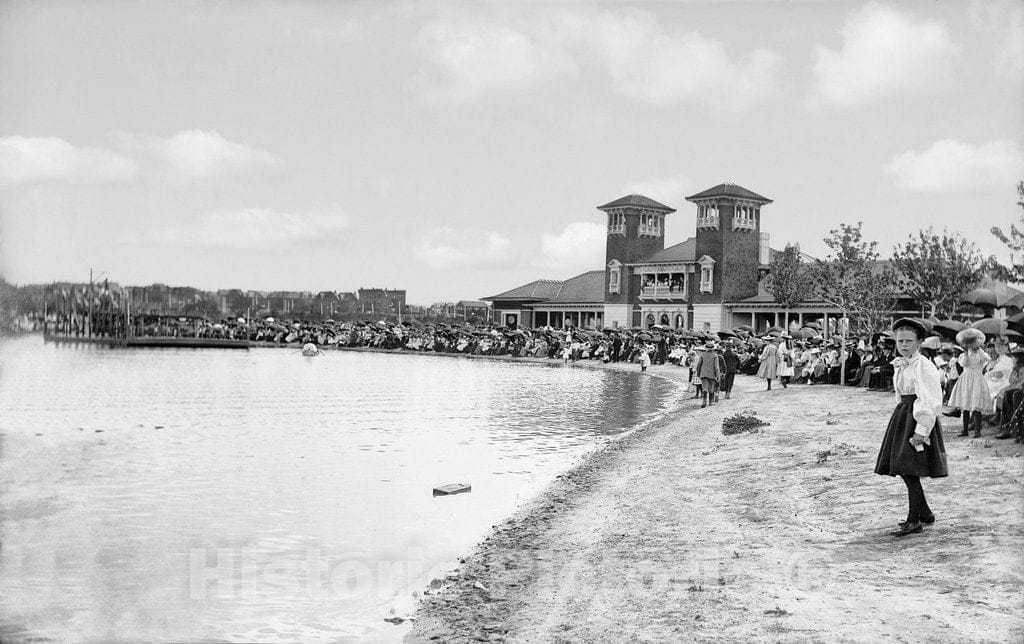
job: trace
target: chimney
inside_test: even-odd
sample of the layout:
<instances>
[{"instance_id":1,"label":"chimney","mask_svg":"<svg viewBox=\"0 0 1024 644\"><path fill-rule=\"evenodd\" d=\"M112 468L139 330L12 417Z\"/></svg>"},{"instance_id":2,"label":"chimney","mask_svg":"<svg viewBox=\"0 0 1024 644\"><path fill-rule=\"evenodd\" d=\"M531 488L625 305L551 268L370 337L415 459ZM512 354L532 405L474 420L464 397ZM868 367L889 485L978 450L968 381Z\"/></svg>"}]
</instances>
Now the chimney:
<instances>
[{"instance_id":1,"label":"chimney","mask_svg":"<svg viewBox=\"0 0 1024 644\"><path fill-rule=\"evenodd\" d=\"M760 233L759 260L760 264L765 265L770 264L769 237L770 237L769 233Z\"/></svg>"}]
</instances>

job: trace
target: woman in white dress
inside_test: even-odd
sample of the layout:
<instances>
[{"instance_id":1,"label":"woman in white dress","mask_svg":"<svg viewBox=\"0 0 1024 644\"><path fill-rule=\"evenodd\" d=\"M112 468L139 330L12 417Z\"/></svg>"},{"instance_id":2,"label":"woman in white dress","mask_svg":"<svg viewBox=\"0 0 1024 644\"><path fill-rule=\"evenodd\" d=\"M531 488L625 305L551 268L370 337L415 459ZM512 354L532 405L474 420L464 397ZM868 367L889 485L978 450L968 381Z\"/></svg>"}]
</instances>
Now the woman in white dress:
<instances>
[{"instance_id":1,"label":"woman in white dress","mask_svg":"<svg viewBox=\"0 0 1024 644\"><path fill-rule=\"evenodd\" d=\"M796 350L790 344L791 337L783 335L778 348L778 367L777 374L783 387L786 388L795 373L793 352Z\"/></svg>"},{"instance_id":2,"label":"woman in white dress","mask_svg":"<svg viewBox=\"0 0 1024 644\"><path fill-rule=\"evenodd\" d=\"M778 367L778 349L777 342L781 342L781 338L774 338L770 341L766 342L760 356L760 364L756 376L767 381L767 390L771 390L772 380L777 377Z\"/></svg>"},{"instance_id":3,"label":"woman in white dress","mask_svg":"<svg viewBox=\"0 0 1024 644\"><path fill-rule=\"evenodd\" d=\"M964 348L964 352L958 359L962 372L955 384L949 398L948 405L961 410L963 426L959 436L968 436L969 430L973 428L975 438L980 437L983 415L992 413L994 405L983 371L990 359L982 347L986 336L978 329L968 328L959 332L956 337L957 342Z\"/></svg>"}]
</instances>

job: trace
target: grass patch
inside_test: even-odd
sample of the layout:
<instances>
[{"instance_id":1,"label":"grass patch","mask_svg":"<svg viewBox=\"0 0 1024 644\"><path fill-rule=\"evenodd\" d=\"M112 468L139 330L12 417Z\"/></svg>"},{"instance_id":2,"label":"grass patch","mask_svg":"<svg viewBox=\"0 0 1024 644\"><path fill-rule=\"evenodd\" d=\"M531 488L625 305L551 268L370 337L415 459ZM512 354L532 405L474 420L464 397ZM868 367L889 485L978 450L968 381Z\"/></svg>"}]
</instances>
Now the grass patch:
<instances>
[{"instance_id":1,"label":"grass patch","mask_svg":"<svg viewBox=\"0 0 1024 644\"><path fill-rule=\"evenodd\" d=\"M760 427L767 426L771 424L759 418L752 412L746 412L733 415L724 419L722 423L722 430L724 435L732 435L747 432L753 433L759 431Z\"/></svg>"}]
</instances>

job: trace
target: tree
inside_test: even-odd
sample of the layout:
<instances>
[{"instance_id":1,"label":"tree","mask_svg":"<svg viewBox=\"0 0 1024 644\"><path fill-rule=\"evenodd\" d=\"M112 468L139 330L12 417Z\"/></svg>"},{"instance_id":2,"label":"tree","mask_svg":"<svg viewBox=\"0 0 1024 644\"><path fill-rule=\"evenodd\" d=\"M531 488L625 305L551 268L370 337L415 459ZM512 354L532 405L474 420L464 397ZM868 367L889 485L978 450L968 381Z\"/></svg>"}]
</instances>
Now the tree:
<instances>
[{"instance_id":1,"label":"tree","mask_svg":"<svg viewBox=\"0 0 1024 644\"><path fill-rule=\"evenodd\" d=\"M1020 227L1012 223L1007 233L998 227L991 227L990 232L1006 245L1010 250L1010 266L1006 267L996 264L995 265L1001 278L1017 282L1024 282L1024 215L1021 215ZM1018 200L1017 205L1024 209L1024 180L1017 184Z\"/></svg>"},{"instance_id":2,"label":"tree","mask_svg":"<svg viewBox=\"0 0 1024 644\"><path fill-rule=\"evenodd\" d=\"M802 262L799 248L794 245L787 245L785 249L774 257L770 264L770 270L766 280L766 288L778 302L786 308L784 327L788 329L790 309L797 304L806 300L812 292L813 286L811 272L807 266Z\"/></svg>"},{"instance_id":3,"label":"tree","mask_svg":"<svg viewBox=\"0 0 1024 644\"><path fill-rule=\"evenodd\" d=\"M975 286L984 278L986 270L994 264L994 257L984 257L976 245L958 234L950 234L944 229L940 235L930 227L910 237L904 244L893 249L893 265L900 279L901 287L908 295L930 307L930 315L935 316L940 313L949 316L955 311L962 295Z\"/></svg>"},{"instance_id":4,"label":"tree","mask_svg":"<svg viewBox=\"0 0 1024 644\"><path fill-rule=\"evenodd\" d=\"M859 331L872 332L879 329L891 310L895 299L895 276L892 269L880 262L876 242L867 242L863 238L861 221L854 226L840 223L840 229L833 229L824 241L831 251L825 260L816 259L812 269L813 289L820 298L839 309L850 318Z\"/></svg>"}]
</instances>

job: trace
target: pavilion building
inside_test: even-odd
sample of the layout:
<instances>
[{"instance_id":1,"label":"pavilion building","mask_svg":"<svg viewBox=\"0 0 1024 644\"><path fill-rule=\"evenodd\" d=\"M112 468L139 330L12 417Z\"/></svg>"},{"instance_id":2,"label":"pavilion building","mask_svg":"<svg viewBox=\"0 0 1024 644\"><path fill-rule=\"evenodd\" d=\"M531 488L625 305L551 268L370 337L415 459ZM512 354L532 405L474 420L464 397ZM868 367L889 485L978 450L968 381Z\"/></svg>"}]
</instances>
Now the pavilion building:
<instances>
[{"instance_id":1,"label":"pavilion building","mask_svg":"<svg viewBox=\"0 0 1024 644\"><path fill-rule=\"evenodd\" d=\"M749 324L759 331L785 322L786 313L765 289L763 281L776 250L769 248L769 234L762 229L762 210L773 201L734 183L723 183L685 198L695 205L695 235L673 246L665 247L665 219L677 210L639 194L628 195L597 207L607 218L606 260L603 270L592 270L564 281L541 279L483 299L492 303L494 322L510 326L541 326L648 327L657 323L676 329L715 331ZM809 301L789 310L789 321L824 323L841 315L837 309L819 301Z\"/></svg>"}]
</instances>

